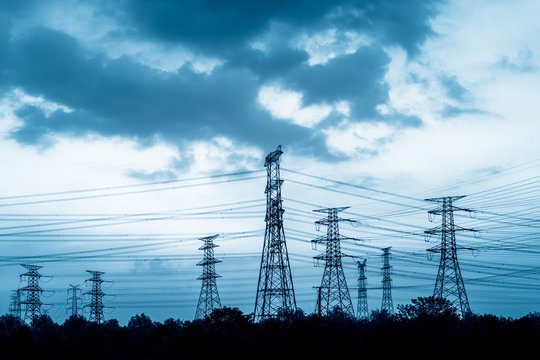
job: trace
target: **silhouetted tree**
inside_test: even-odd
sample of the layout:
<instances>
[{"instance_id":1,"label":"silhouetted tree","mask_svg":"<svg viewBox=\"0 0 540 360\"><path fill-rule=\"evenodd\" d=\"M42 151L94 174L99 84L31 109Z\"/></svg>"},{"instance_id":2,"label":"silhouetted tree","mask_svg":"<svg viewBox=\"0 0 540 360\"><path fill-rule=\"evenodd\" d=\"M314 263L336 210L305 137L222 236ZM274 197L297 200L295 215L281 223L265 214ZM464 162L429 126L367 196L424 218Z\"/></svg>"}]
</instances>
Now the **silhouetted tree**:
<instances>
[{"instance_id":1,"label":"silhouetted tree","mask_svg":"<svg viewBox=\"0 0 540 360\"><path fill-rule=\"evenodd\" d=\"M398 305L398 317L401 319L414 319L425 318L448 317L457 317L457 310L450 301L444 298L430 296L428 297L420 297L411 300L412 304Z\"/></svg>"},{"instance_id":2,"label":"silhouetted tree","mask_svg":"<svg viewBox=\"0 0 540 360\"><path fill-rule=\"evenodd\" d=\"M13 358L20 358L20 350L23 345L25 348L25 354L29 356L33 356L34 342L34 337L31 328L24 323L20 318L10 315L5 315L0 317L0 350L2 354L2 358L8 359Z\"/></svg>"},{"instance_id":3,"label":"silhouetted tree","mask_svg":"<svg viewBox=\"0 0 540 360\"><path fill-rule=\"evenodd\" d=\"M286 311L282 309L279 310L277 314L277 319L281 321L285 321L289 322L295 320L300 319L305 317L305 312L301 309L299 308L295 311Z\"/></svg>"},{"instance_id":4,"label":"silhouetted tree","mask_svg":"<svg viewBox=\"0 0 540 360\"><path fill-rule=\"evenodd\" d=\"M143 313L139 315L138 314L131 317L128 323L127 327L130 329L135 329L148 330L152 329L155 325L153 321L146 315Z\"/></svg>"},{"instance_id":5,"label":"silhouetted tree","mask_svg":"<svg viewBox=\"0 0 540 360\"><path fill-rule=\"evenodd\" d=\"M377 323L384 323L392 321L395 317L395 316L391 314L386 310L373 310L370 317L371 321Z\"/></svg>"},{"instance_id":6,"label":"silhouetted tree","mask_svg":"<svg viewBox=\"0 0 540 360\"><path fill-rule=\"evenodd\" d=\"M0 336L10 336L13 332L17 330L21 327L25 325L24 324L20 318L12 315L2 315L4 316L0 316Z\"/></svg>"},{"instance_id":7,"label":"silhouetted tree","mask_svg":"<svg viewBox=\"0 0 540 360\"><path fill-rule=\"evenodd\" d=\"M337 306L335 306L332 310L328 316L329 318L336 319L348 319L352 318L351 316L343 311L341 307Z\"/></svg>"},{"instance_id":8,"label":"silhouetted tree","mask_svg":"<svg viewBox=\"0 0 540 360\"><path fill-rule=\"evenodd\" d=\"M226 323L239 325L251 323L251 317L248 315L244 315L242 311L235 307L223 307L212 310L214 311L204 319L211 324L222 324Z\"/></svg>"}]
</instances>

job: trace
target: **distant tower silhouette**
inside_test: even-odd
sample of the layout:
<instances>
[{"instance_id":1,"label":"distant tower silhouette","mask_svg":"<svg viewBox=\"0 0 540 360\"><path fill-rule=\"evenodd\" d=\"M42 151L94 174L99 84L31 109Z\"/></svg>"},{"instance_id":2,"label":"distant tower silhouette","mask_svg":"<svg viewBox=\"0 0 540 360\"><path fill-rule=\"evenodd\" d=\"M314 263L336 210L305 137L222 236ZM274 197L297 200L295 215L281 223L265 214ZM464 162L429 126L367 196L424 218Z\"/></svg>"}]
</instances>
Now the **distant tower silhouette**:
<instances>
[{"instance_id":1,"label":"distant tower silhouette","mask_svg":"<svg viewBox=\"0 0 540 360\"><path fill-rule=\"evenodd\" d=\"M19 289L20 293L24 294L24 299L19 303L25 307L23 321L30 324L35 319L42 314L42 309L41 294L44 290L39 285L39 283L41 276L38 271L43 266L20 264L29 271L20 275L20 279L26 279L27 285Z\"/></svg>"},{"instance_id":2,"label":"distant tower silhouette","mask_svg":"<svg viewBox=\"0 0 540 360\"><path fill-rule=\"evenodd\" d=\"M471 312L469 303L459 265L457 255L457 250L462 249L475 250L470 247L456 246L455 231L477 231L474 229L459 227L454 224L453 211L460 211L472 212L472 210L453 206L453 202L465 196L453 196L449 197L445 197L425 199L425 201L434 202L440 204L440 207L428 212L431 215L442 215L442 224L425 232L427 236L441 234L441 244L426 250L431 253L440 253L441 257L433 294L434 297L446 298L458 307L458 311L462 316Z\"/></svg>"},{"instance_id":3,"label":"distant tower silhouette","mask_svg":"<svg viewBox=\"0 0 540 360\"><path fill-rule=\"evenodd\" d=\"M291 313L297 310L293 284L283 225L283 213L281 193L281 186L283 182L280 178L280 158L283 153L280 145L276 150L266 156L265 166L267 171L266 200L266 227L256 297L254 316L256 320L260 320L277 316L280 312Z\"/></svg>"},{"instance_id":4,"label":"distant tower silhouette","mask_svg":"<svg viewBox=\"0 0 540 360\"><path fill-rule=\"evenodd\" d=\"M10 296L10 300L9 311L11 315L17 317L17 318L21 318L21 291L22 290L18 289L16 290L12 290L12 294Z\"/></svg>"},{"instance_id":5,"label":"distant tower silhouette","mask_svg":"<svg viewBox=\"0 0 540 360\"><path fill-rule=\"evenodd\" d=\"M369 318L369 315L367 299L367 279L365 274L365 270L367 259L362 260L357 262L359 275L358 280L358 297L357 314L358 318Z\"/></svg>"},{"instance_id":6,"label":"distant tower silhouette","mask_svg":"<svg viewBox=\"0 0 540 360\"><path fill-rule=\"evenodd\" d=\"M105 306L103 304L103 298L106 294L102 290L101 288L103 281L101 277L104 273L104 272L97 271L85 270L93 276L91 278L86 280L85 282L91 282L91 290L82 295L90 295L90 304L83 306L90 308L89 321L99 323L103 323L104 317L103 310Z\"/></svg>"},{"instance_id":7,"label":"distant tower silhouette","mask_svg":"<svg viewBox=\"0 0 540 360\"><path fill-rule=\"evenodd\" d=\"M382 300L381 311L385 311L390 314L394 314L394 310L392 298L392 283L391 276L390 255L390 251L391 247L387 247L382 249L383 253L383 265L381 269L382 271L382 281L383 295Z\"/></svg>"},{"instance_id":8,"label":"distant tower silhouette","mask_svg":"<svg viewBox=\"0 0 540 360\"><path fill-rule=\"evenodd\" d=\"M343 240L353 239L339 235L339 221L348 221L353 222L352 220L339 218L338 213L348 208L348 207L320 209L314 211L328 214L327 218L316 221L316 225L322 225L327 226L327 234L311 241L314 247L319 243L324 243L326 247L325 251L313 258L317 260L325 260L325 265L320 287L318 287L318 293L316 307L316 311L319 316L328 316L336 309L352 317L354 316L354 310L342 265L342 257L349 256L341 251L340 241Z\"/></svg>"},{"instance_id":9,"label":"distant tower silhouette","mask_svg":"<svg viewBox=\"0 0 540 360\"><path fill-rule=\"evenodd\" d=\"M79 315L79 304L82 300L83 299L79 296L81 293L80 285L71 285L70 283L68 290L67 289L68 295L67 303L68 305L68 309L66 309L71 311L71 316L75 316Z\"/></svg>"},{"instance_id":10,"label":"distant tower silhouette","mask_svg":"<svg viewBox=\"0 0 540 360\"><path fill-rule=\"evenodd\" d=\"M198 249L200 250L204 250L204 255L203 260L196 265L203 266L203 270L202 275L197 279L202 281L201 290L195 315L195 319L201 319L210 314L215 308L221 308L221 303L215 279L222 276L216 274L215 269L215 264L222 262L214 258L214 248L219 246L212 241L220 235L216 235L200 238L205 244Z\"/></svg>"}]
</instances>

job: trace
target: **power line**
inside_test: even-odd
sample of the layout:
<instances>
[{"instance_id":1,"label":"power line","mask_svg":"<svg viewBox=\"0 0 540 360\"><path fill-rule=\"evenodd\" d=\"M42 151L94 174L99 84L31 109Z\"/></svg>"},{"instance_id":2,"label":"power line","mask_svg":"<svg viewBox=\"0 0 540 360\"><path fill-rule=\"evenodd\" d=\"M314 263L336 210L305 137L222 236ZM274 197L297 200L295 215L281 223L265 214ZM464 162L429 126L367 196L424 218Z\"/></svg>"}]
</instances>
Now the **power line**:
<instances>
[{"instance_id":1,"label":"power line","mask_svg":"<svg viewBox=\"0 0 540 360\"><path fill-rule=\"evenodd\" d=\"M8 200L22 198L40 197L49 196L72 194L86 192L106 191L129 188L149 186L193 181L209 179L215 178L235 176L251 174L261 172L261 168L256 170L243 171L203 176L181 179L174 179L142 183L126 185L121 185L102 187L71 190L55 192L41 193L18 195L6 196L0 197L0 200Z\"/></svg>"}]
</instances>

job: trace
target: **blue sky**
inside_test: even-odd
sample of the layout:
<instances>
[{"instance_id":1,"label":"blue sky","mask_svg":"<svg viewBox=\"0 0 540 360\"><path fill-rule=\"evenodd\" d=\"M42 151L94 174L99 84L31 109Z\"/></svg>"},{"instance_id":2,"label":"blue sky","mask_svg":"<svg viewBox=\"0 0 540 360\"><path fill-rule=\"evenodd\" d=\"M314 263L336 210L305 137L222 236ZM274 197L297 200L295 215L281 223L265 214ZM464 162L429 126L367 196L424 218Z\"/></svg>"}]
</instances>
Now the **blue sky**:
<instances>
[{"instance_id":1,"label":"blue sky","mask_svg":"<svg viewBox=\"0 0 540 360\"><path fill-rule=\"evenodd\" d=\"M7 197L202 177L187 184L215 182L214 174L262 169L264 155L282 144L284 168L418 198L470 194L463 204L504 214L509 227L480 238L485 254L465 261L464 277L474 278L474 268L465 266L477 260L492 271L525 271L539 262L534 257L537 222L515 225L515 216L538 218L530 203L538 198L534 176L538 176L540 113L537 106L540 90L539 4L535 1L230 1L225 4L219 1L25 1L0 3L0 149L2 232L36 231L9 236L1 243L3 256L42 255L158 242L165 238L192 238L223 232L223 271L223 302L252 312L258 253L262 247L264 171L254 173L243 181L195 186L150 184L135 189L167 189L118 195L119 189L104 189L87 194L115 195L72 200L73 193L21 198ZM159 319L170 317L191 318L198 294L196 240L182 245L136 253L145 259L126 258L89 263L58 261L45 266L44 273L60 276L50 280L51 312L60 320L64 289L90 266L110 274L116 307L111 315L124 320L136 312L146 312ZM291 182L300 181L326 187L328 183L285 171L284 197L319 206L348 206L362 225L375 226L360 215L399 214L392 226L413 233L432 226L425 217L429 204L412 201L419 211L402 214L379 193L379 200L370 200L357 188L353 197ZM412 284L434 281L436 261L424 264L426 244L421 237L396 238L380 228L365 248L351 246L350 251L368 258L368 281L376 288L380 277L377 248L392 246L403 259L420 252L424 258L396 265L395 273L414 265L421 275L397 278L396 304L430 292L429 287L406 290ZM498 277L499 285L471 288L471 307L477 311L516 316L535 310L540 299L522 286L522 294L497 300L509 279ZM309 243L292 240L293 272L301 292L301 307L312 312L312 292L321 271L304 260L315 254ZM9 291L17 287L18 259L4 258L0 306L7 311ZM284 218L291 229L314 234L310 205L285 201L292 219L296 211L304 223ZM514 263L505 265L507 253L492 250L525 227L525 250L512 255ZM157 287L152 301L138 290L132 275L137 272ZM191 209L222 204L215 212L236 208L226 219ZM118 216L151 213L152 220L126 223ZM360 225L343 229L353 236L371 238ZM486 229L495 225L479 215L471 224ZM238 256L252 270L241 274L233 257ZM178 300L181 304L159 309L148 304ZM101 226L73 229L53 221ZM374 288L370 299L376 309L381 292ZM355 284L355 267L350 262L348 280ZM478 192L522 181L487 194ZM186 260L166 260L166 255L186 256ZM534 293L540 281L531 269ZM139 240L118 241L119 233ZM114 257L120 250L101 253ZM243 237L232 233L253 231ZM309 235L295 234L306 241Z\"/></svg>"}]
</instances>

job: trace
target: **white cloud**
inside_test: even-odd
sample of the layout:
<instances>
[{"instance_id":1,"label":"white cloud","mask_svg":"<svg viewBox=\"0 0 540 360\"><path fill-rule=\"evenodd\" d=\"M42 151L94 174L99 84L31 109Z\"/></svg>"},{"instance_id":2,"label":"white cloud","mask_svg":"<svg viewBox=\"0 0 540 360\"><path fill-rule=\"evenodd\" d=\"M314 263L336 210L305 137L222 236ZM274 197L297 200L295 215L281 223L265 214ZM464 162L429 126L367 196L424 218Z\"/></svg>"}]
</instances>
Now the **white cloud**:
<instances>
[{"instance_id":1,"label":"white cloud","mask_svg":"<svg viewBox=\"0 0 540 360\"><path fill-rule=\"evenodd\" d=\"M408 59L404 50L397 48L385 49L392 59L385 79L389 86L389 101L377 107L382 114L402 114L418 116L424 123L423 127L402 132L372 163L379 167L388 167L397 172L439 177L441 182L474 170L540 157L540 147L533 134L540 133L540 110L537 105L537 99L540 92L540 44L537 40L540 27L535 15L540 12L540 3L531 1L503 2L481 2L455 1L442 6L440 14L431 22L436 34L427 40L416 58ZM443 82L450 77L464 89L463 98L452 98ZM462 109L449 117L444 114L447 108Z\"/></svg>"},{"instance_id":2,"label":"white cloud","mask_svg":"<svg viewBox=\"0 0 540 360\"><path fill-rule=\"evenodd\" d=\"M318 105L302 106L302 94L298 92L284 90L274 84L273 86L265 86L260 89L258 96L258 102L276 118L289 120L295 124L309 128L313 127L330 115L334 107L326 104Z\"/></svg>"},{"instance_id":3,"label":"white cloud","mask_svg":"<svg viewBox=\"0 0 540 360\"><path fill-rule=\"evenodd\" d=\"M309 55L308 64L311 66L321 64L325 64L329 61L341 55L352 54L356 52L360 47L369 45L373 41L368 37L355 31L342 31L335 28L331 28L326 30L311 34L303 34L295 41L297 47L306 51Z\"/></svg>"},{"instance_id":4,"label":"white cloud","mask_svg":"<svg viewBox=\"0 0 540 360\"><path fill-rule=\"evenodd\" d=\"M540 29L540 24L537 19L537 15L540 11L540 2L532 0L523 0L510 2L502 1L477 1L473 2L461 0L449 3L443 6L439 15L432 22L432 26L437 35L423 45L423 52L429 54L426 58L427 63L430 67L450 73L458 73L465 86L486 81L491 82L498 75L493 73L493 66L505 58L516 61L526 53L530 53L532 62L539 64L540 45L537 40Z\"/></svg>"},{"instance_id":5,"label":"white cloud","mask_svg":"<svg viewBox=\"0 0 540 360\"><path fill-rule=\"evenodd\" d=\"M193 142L187 146L183 152L184 156L191 158L193 162L191 171L196 174L202 173L223 172L233 171L244 168L249 169L255 168L260 166L260 161L263 156L262 152L257 148L236 143L226 137L220 136L207 141L199 141Z\"/></svg>"},{"instance_id":6,"label":"white cloud","mask_svg":"<svg viewBox=\"0 0 540 360\"><path fill-rule=\"evenodd\" d=\"M150 172L159 171L167 168L173 158L177 155L177 151L174 147L161 143L146 148L142 148L134 141L119 138L106 138L94 136L79 138L66 138L54 136L54 145L44 150L29 146L22 146L14 141L7 139L0 141L0 153L11 155L2 158L1 168L6 169L12 169L10 177L4 177L2 181L2 187L15 194L54 191L78 188L95 187L132 182L126 175L131 171L139 171Z\"/></svg>"},{"instance_id":7,"label":"white cloud","mask_svg":"<svg viewBox=\"0 0 540 360\"><path fill-rule=\"evenodd\" d=\"M327 137L326 143L331 152L353 156L367 152L376 152L382 148L384 143L390 140L396 130L391 126L384 123L369 123L365 122L359 123L354 123L347 122L335 127L331 127L323 131Z\"/></svg>"}]
</instances>

